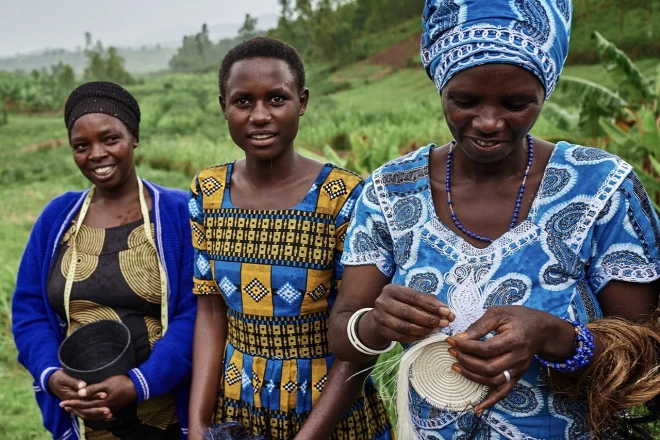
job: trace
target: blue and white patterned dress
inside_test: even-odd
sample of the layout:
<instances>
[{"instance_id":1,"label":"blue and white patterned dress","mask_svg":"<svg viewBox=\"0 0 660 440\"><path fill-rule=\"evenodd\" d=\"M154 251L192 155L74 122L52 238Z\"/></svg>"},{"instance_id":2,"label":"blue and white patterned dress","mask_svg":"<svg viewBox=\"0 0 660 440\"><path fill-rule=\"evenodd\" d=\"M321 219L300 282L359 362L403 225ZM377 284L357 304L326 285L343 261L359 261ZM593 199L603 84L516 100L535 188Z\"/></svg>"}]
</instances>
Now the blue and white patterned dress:
<instances>
[{"instance_id":1,"label":"blue and white patterned dress","mask_svg":"<svg viewBox=\"0 0 660 440\"><path fill-rule=\"evenodd\" d=\"M452 231L437 218L432 198L428 172L430 145L381 167L371 176L359 200L347 236L342 262L346 265L375 265L395 283L434 295L449 305L457 319L443 331L453 334L463 331L491 306L522 305L584 322L602 317L597 294L611 280L646 283L660 278L660 229L658 218L644 189L629 164L605 151L559 142L553 152L528 217L484 249L474 247ZM544 383L545 370L534 361L509 396L477 419L472 411L457 413L434 408L420 398L411 387L411 413L419 439L577 439L589 437L584 404L551 395Z\"/></svg>"}]
</instances>

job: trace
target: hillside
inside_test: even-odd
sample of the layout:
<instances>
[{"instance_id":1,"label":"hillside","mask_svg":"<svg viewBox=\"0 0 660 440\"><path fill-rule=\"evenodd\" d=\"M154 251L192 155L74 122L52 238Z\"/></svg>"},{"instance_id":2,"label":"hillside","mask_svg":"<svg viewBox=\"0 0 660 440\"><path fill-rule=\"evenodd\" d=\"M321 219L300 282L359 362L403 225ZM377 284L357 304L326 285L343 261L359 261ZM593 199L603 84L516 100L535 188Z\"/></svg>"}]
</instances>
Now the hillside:
<instances>
[{"instance_id":1,"label":"hillside","mask_svg":"<svg viewBox=\"0 0 660 440\"><path fill-rule=\"evenodd\" d=\"M575 5L568 63L573 64L593 63L597 61L597 56L593 48L594 44L591 38L593 31L598 31L607 39L613 42L633 59L637 59L660 56L660 0L645 0L641 2L636 2L637 8L626 8L627 3L618 1L584 0L576 0Z\"/></svg>"},{"instance_id":2,"label":"hillside","mask_svg":"<svg viewBox=\"0 0 660 440\"><path fill-rule=\"evenodd\" d=\"M595 4L592 0L576 0L574 4L574 14L568 59L566 64L594 64L598 62L598 56L591 36L595 30L615 44L633 59L640 59L652 57L660 57L660 4L656 14L649 17L647 11L643 9L626 10L620 14L614 12L619 8L613 8L613 1L601 1ZM370 46L376 49L371 56L357 64L379 65L389 69L420 64L419 57L420 26L418 17L409 20L394 28L380 34L364 38L372 40ZM383 37L390 43L386 47L382 47ZM648 2L656 2L659 0L648 0Z\"/></svg>"}]
</instances>

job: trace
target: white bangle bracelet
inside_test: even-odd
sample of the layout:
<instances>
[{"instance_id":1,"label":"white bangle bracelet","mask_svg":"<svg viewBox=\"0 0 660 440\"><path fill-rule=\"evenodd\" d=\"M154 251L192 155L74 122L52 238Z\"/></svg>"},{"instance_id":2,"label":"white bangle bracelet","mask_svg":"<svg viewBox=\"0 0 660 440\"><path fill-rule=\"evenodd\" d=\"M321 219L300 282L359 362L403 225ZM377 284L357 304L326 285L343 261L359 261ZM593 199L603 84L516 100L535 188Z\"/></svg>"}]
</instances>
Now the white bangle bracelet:
<instances>
[{"instance_id":1,"label":"white bangle bracelet","mask_svg":"<svg viewBox=\"0 0 660 440\"><path fill-rule=\"evenodd\" d=\"M365 314L374 308L363 308L353 313L348 322L347 328L347 332L349 340L355 349L364 354L374 356L389 352L394 348L397 342L393 340L388 347L378 350L367 347L358 337L357 326L360 318Z\"/></svg>"}]
</instances>

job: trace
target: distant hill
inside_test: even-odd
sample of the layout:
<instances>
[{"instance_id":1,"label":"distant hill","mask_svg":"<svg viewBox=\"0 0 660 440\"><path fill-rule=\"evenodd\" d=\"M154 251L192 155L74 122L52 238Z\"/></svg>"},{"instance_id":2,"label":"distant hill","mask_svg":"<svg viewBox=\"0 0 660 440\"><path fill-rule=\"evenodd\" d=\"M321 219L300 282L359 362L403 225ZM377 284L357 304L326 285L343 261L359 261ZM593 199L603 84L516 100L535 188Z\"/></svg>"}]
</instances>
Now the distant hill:
<instances>
[{"instance_id":1,"label":"distant hill","mask_svg":"<svg viewBox=\"0 0 660 440\"><path fill-rule=\"evenodd\" d=\"M130 47L123 45L118 45L118 51L126 59L126 67L129 72L136 74L142 74L164 70L168 68L168 62L176 52L185 35L193 35L201 29L201 22L197 28L185 27L148 33L132 40ZM11 71L20 70L28 72L37 69L44 69L61 62L71 65L78 75L83 72L87 62L81 47L73 50L61 49L50 49L38 52L7 57L0 57L0 71ZM221 23L219 24L209 24L209 35L214 40L235 36L243 23ZM258 28L264 30L276 27L278 18L276 14L265 14L258 17ZM106 47L114 44L101 41Z\"/></svg>"},{"instance_id":2,"label":"distant hill","mask_svg":"<svg viewBox=\"0 0 660 440\"><path fill-rule=\"evenodd\" d=\"M200 31L202 25L200 22L199 26L184 26L173 29L150 32L134 40L141 45L152 45L160 44L161 46L174 47L180 46L183 36L195 34ZM224 38L230 38L236 36L243 23L226 23L214 24L208 23L209 33L210 38L215 41ZM257 17L257 27L262 30L267 30L276 27L278 23L278 16L274 14L264 14Z\"/></svg>"},{"instance_id":3,"label":"distant hill","mask_svg":"<svg viewBox=\"0 0 660 440\"><path fill-rule=\"evenodd\" d=\"M71 51L63 49L57 49L36 53L4 58L0 58L0 70L11 71L19 70L28 72L34 70L46 69L60 62L71 65L77 74L81 74L87 64L87 60L82 49ZM175 47L152 46L135 49L129 48L118 48L119 53L126 59L126 69L132 73L141 74L167 69L170 58L177 52Z\"/></svg>"}]
</instances>

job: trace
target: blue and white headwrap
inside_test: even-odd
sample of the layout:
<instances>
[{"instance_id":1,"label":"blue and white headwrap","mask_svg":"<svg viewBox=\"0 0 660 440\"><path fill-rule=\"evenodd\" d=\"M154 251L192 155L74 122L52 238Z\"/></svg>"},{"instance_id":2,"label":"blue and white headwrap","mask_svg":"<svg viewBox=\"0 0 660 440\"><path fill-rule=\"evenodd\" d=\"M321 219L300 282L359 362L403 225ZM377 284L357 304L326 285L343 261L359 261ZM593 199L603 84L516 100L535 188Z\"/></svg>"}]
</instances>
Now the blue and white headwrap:
<instances>
[{"instance_id":1,"label":"blue and white headwrap","mask_svg":"<svg viewBox=\"0 0 660 440\"><path fill-rule=\"evenodd\" d=\"M567 55L571 26L572 0L426 0L422 18L423 31L421 45L421 58L427 73L440 91L456 73L474 66L491 63L502 63L518 65L532 72L544 86L546 100L555 87Z\"/></svg>"}]
</instances>

